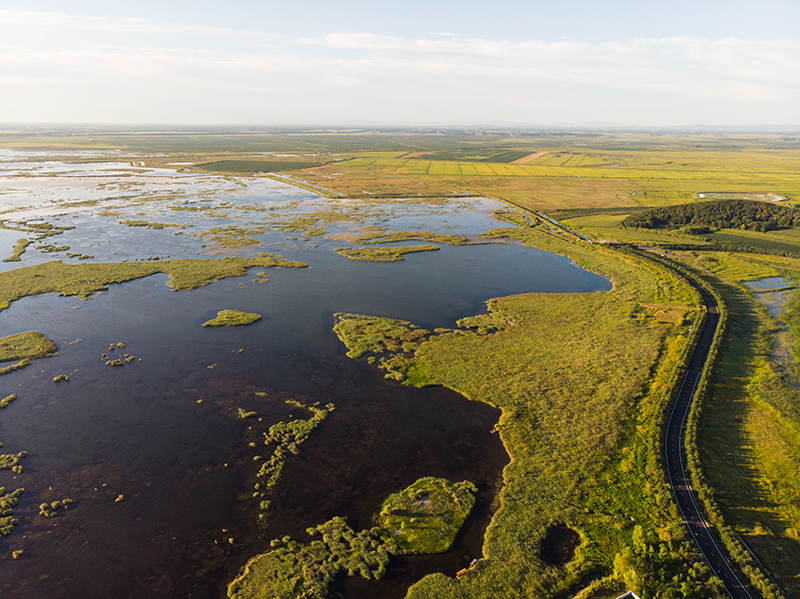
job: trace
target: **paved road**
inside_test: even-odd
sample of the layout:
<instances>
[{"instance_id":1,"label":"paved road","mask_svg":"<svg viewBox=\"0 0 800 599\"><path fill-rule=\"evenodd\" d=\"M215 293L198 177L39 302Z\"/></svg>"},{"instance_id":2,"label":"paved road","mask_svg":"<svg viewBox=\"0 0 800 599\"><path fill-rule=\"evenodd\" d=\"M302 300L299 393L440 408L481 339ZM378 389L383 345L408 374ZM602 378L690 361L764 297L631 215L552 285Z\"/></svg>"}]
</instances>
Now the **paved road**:
<instances>
[{"instance_id":1,"label":"paved road","mask_svg":"<svg viewBox=\"0 0 800 599\"><path fill-rule=\"evenodd\" d=\"M728 593L734 599L753 599L734 573L725 555L716 543L700 513L685 470L683 449L684 430L692 399L710 349L714 334L719 323L719 312L714 298L704 289L689 281L700 293L707 310L707 317L700 335L698 344L691 358L678 395L667 425L665 445L665 455L668 477L676 500L688 529L697 543L710 567L723 582Z\"/></svg>"}]
</instances>

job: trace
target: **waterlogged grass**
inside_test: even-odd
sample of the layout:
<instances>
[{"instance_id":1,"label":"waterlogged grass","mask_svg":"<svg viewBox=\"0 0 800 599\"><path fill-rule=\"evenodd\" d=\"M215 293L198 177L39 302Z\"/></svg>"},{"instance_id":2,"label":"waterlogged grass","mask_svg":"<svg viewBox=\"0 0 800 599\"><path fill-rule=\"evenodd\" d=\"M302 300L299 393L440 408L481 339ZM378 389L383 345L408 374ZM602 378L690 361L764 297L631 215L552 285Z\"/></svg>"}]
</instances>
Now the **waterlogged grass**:
<instances>
[{"instance_id":1,"label":"waterlogged grass","mask_svg":"<svg viewBox=\"0 0 800 599\"><path fill-rule=\"evenodd\" d=\"M253 235L262 234L268 230L263 227L251 228L228 226L226 227L214 227L205 232L194 233L196 237L206 240L211 244L211 249L218 250L232 249L252 245L259 245L258 241L252 238Z\"/></svg>"},{"instance_id":2,"label":"waterlogged grass","mask_svg":"<svg viewBox=\"0 0 800 599\"><path fill-rule=\"evenodd\" d=\"M406 254L428 251L435 251L440 249L435 245L416 245L414 246L385 247L339 248L334 250L341 255L356 261L385 262L390 262L403 261Z\"/></svg>"},{"instance_id":3,"label":"waterlogged grass","mask_svg":"<svg viewBox=\"0 0 800 599\"><path fill-rule=\"evenodd\" d=\"M385 572L390 548L381 537L379 528L355 533L343 518L337 517L321 525L307 531L314 540L307 545L288 538L273 541L273 545L283 545L273 551L254 557L247 563L242 572L228 587L228 598L233 599L326 599L331 582L342 571L351 576L359 575L365 578L380 578Z\"/></svg>"},{"instance_id":4,"label":"waterlogged grass","mask_svg":"<svg viewBox=\"0 0 800 599\"><path fill-rule=\"evenodd\" d=\"M278 255L260 254L255 257L227 257L219 259L175 260L131 263L115 263L67 265L59 261L54 261L0 273L0 310L5 309L13 301L26 297L48 293L57 293L62 296L76 296L86 299L96 292L107 289L108 284L119 283L160 273L167 274L169 278L168 285L175 290L193 289L227 277L244 276L250 267L262 267L305 268L305 263L285 260Z\"/></svg>"},{"instance_id":5,"label":"waterlogged grass","mask_svg":"<svg viewBox=\"0 0 800 599\"><path fill-rule=\"evenodd\" d=\"M176 228L181 229L185 228L185 225L161 223L142 220L136 220L128 219L126 220L119 221L119 224L132 227L144 227L154 229Z\"/></svg>"},{"instance_id":6,"label":"waterlogged grass","mask_svg":"<svg viewBox=\"0 0 800 599\"><path fill-rule=\"evenodd\" d=\"M261 319L261 315L254 313L247 313L235 310L222 310L218 312L217 317L206 322L201 326L206 327L229 327L246 326L254 323Z\"/></svg>"},{"instance_id":7,"label":"waterlogged grass","mask_svg":"<svg viewBox=\"0 0 800 599\"><path fill-rule=\"evenodd\" d=\"M396 242L415 241L427 241L452 245L467 245L471 243L469 240L461 236L449 234L443 234L428 232L411 232L405 231L395 232L391 232L380 229L374 231L366 232L355 237L353 241L364 244L379 244Z\"/></svg>"},{"instance_id":8,"label":"waterlogged grass","mask_svg":"<svg viewBox=\"0 0 800 599\"><path fill-rule=\"evenodd\" d=\"M9 535L19 523L17 519L13 517L13 508L18 505L20 495L25 491L22 487L8 493L4 487L0 487L0 535L5 536Z\"/></svg>"},{"instance_id":9,"label":"waterlogged grass","mask_svg":"<svg viewBox=\"0 0 800 599\"><path fill-rule=\"evenodd\" d=\"M21 258L27 247L34 241L26 239L19 239L13 248L11 256L4 259L3 258L3 262L17 262L21 261Z\"/></svg>"},{"instance_id":10,"label":"waterlogged grass","mask_svg":"<svg viewBox=\"0 0 800 599\"><path fill-rule=\"evenodd\" d=\"M30 331L0 338L0 364L11 361L17 361L17 363L0 368L0 375L22 368L36 359L51 356L58 350L56 345L39 332Z\"/></svg>"},{"instance_id":11,"label":"waterlogged grass","mask_svg":"<svg viewBox=\"0 0 800 599\"><path fill-rule=\"evenodd\" d=\"M475 502L475 486L468 482L454 483L445 479L429 477L418 480L406 489L387 498L376 518L378 526L355 533L342 517L337 517L319 526L306 529L313 540L307 545L287 537L271 541L273 550L252 558L228 588L228 598L235 599L281 598L286 599L326 599L332 580L341 573L351 576L379 579L385 574L390 555L428 554L444 552L449 548Z\"/></svg>"},{"instance_id":12,"label":"waterlogged grass","mask_svg":"<svg viewBox=\"0 0 800 599\"><path fill-rule=\"evenodd\" d=\"M391 535L396 546L394 553L399 555L443 553L449 549L475 503L474 493L478 490L471 482L453 483L445 479L429 477L419 480L399 493L391 495L383 504L379 513L375 518L376 524Z\"/></svg>"},{"instance_id":13,"label":"waterlogged grass","mask_svg":"<svg viewBox=\"0 0 800 599\"><path fill-rule=\"evenodd\" d=\"M269 432L265 434L264 444L267 446L276 445L270 457L264 461L257 474L259 481L254 484L254 497L260 498L260 507L259 520L263 522L267 519L270 504L269 497L280 478L286 460L289 454L298 454L300 446L319 425L336 407L330 403L321 408L319 404L307 405L289 399L287 404L310 411L312 415L311 419L297 419L285 422L280 422L270 427Z\"/></svg>"},{"instance_id":14,"label":"waterlogged grass","mask_svg":"<svg viewBox=\"0 0 800 599\"><path fill-rule=\"evenodd\" d=\"M334 331L348 349L347 356L353 358L359 358L367 354L369 363L376 363L381 368L387 371L386 377L398 380L403 380L419 341L426 339L430 336L430 332L405 321L356 314L336 313Z\"/></svg>"}]
</instances>

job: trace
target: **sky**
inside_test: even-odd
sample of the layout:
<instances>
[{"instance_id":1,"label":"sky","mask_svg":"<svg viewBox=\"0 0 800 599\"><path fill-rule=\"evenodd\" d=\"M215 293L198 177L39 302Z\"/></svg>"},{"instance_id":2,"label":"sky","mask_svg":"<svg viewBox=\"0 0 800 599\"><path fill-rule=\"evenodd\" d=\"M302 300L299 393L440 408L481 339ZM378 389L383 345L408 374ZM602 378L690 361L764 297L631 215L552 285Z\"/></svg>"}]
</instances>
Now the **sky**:
<instances>
[{"instance_id":1,"label":"sky","mask_svg":"<svg viewBox=\"0 0 800 599\"><path fill-rule=\"evenodd\" d=\"M286 0L164 1L27 0L23 3L0 0L0 123L57 123L303 126L621 126L626 127L800 125L800 3L796 0L667 0L475 1Z\"/></svg>"}]
</instances>

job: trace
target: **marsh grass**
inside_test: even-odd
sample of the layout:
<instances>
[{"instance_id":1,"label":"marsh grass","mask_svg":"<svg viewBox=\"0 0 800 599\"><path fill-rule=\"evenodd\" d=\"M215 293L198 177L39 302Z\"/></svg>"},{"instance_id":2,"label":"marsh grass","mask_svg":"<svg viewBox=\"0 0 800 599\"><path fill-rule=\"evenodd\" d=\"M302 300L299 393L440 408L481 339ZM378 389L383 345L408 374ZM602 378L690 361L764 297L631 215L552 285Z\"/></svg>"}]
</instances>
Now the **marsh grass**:
<instances>
[{"instance_id":1,"label":"marsh grass","mask_svg":"<svg viewBox=\"0 0 800 599\"><path fill-rule=\"evenodd\" d=\"M209 284L223 278L245 275L249 267L263 267L303 268L308 265L300 262L283 260L280 256L271 254L260 254L255 257L227 257L219 259L171 260L153 262L85 264L68 265L58 261L53 261L0 273L0 310L5 309L12 301L26 297L48 293L57 293L62 296L77 296L85 300L95 292L107 289L108 284L119 283L160 273L167 274L169 278L168 285L174 290L191 289Z\"/></svg>"},{"instance_id":2,"label":"marsh grass","mask_svg":"<svg viewBox=\"0 0 800 599\"><path fill-rule=\"evenodd\" d=\"M261 315L254 313L247 313L235 310L220 310L215 318L203 323L202 327L229 327L246 326L254 323L261 319Z\"/></svg>"},{"instance_id":3,"label":"marsh grass","mask_svg":"<svg viewBox=\"0 0 800 599\"><path fill-rule=\"evenodd\" d=\"M307 531L313 539L308 545L288 538L273 541L274 550L254 557L246 564L241 573L228 587L228 598L233 599L263 599L280 597L286 599L326 599L330 585L339 573L345 573L350 576L379 579L385 572L391 547L381 538L380 529L365 530L355 534L343 518L336 517L331 520Z\"/></svg>"},{"instance_id":4,"label":"marsh grass","mask_svg":"<svg viewBox=\"0 0 800 599\"><path fill-rule=\"evenodd\" d=\"M158 229L173 228L182 229L186 227L186 225L151 222L143 220L139 220L125 219L127 220L118 221L121 225L132 227L144 227L154 229Z\"/></svg>"},{"instance_id":5,"label":"marsh grass","mask_svg":"<svg viewBox=\"0 0 800 599\"><path fill-rule=\"evenodd\" d=\"M20 522L13 515L13 508L17 506L19 502L19 498L25 490L22 487L8 493L4 487L0 487L0 535L8 536Z\"/></svg>"},{"instance_id":6,"label":"marsh grass","mask_svg":"<svg viewBox=\"0 0 800 599\"><path fill-rule=\"evenodd\" d=\"M26 239L19 239L12 250L12 254L8 257L3 259L3 262L17 262L21 261L21 258L27 247L34 241Z\"/></svg>"},{"instance_id":7,"label":"marsh grass","mask_svg":"<svg viewBox=\"0 0 800 599\"><path fill-rule=\"evenodd\" d=\"M33 360L51 356L58 350L57 346L43 335L35 331L29 331L0 338L0 364L10 361L17 361L17 363L0 368L0 375L6 374L29 365Z\"/></svg>"},{"instance_id":8,"label":"marsh grass","mask_svg":"<svg viewBox=\"0 0 800 599\"><path fill-rule=\"evenodd\" d=\"M287 458L291 454L298 454L300 446L331 412L335 410L334 404L329 403L322 407L318 403L308 405L289 399L286 404L310 411L313 417L307 419L296 419L272 425L267 433L263 433L265 446L276 445L269 458L265 460L258 471L257 476L261 480L255 484L253 497L260 498L260 505L259 522L266 522L270 505L269 497L279 481Z\"/></svg>"},{"instance_id":9,"label":"marsh grass","mask_svg":"<svg viewBox=\"0 0 800 599\"><path fill-rule=\"evenodd\" d=\"M449 549L475 503L474 493L478 490L473 484L467 481L456 483L443 479L428 477L419 480L399 493L394 494L385 500L375 519L376 524L390 534L397 548L392 552L399 555L443 553Z\"/></svg>"},{"instance_id":10,"label":"marsh grass","mask_svg":"<svg viewBox=\"0 0 800 599\"><path fill-rule=\"evenodd\" d=\"M340 574L379 579L385 574L390 555L430 554L447 551L474 504L476 487L468 482L454 483L445 479L429 477L418 480L407 488L387 498L375 519L379 526L356 533L348 525L344 518L336 517L321 525L306 530L313 540L307 545L287 537L271 541L273 550L252 558L228 587L228 597L232 599L254 599L280 597L286 599L325 599L335 577Z\"/></svg>"},{"instance_id":11,"label":"marsh grass","mask_svg":"<svg viewBox=\"0 0 800 599\"><path fill-rule=\"evenodd\" d=\"M356 261L385 262L390 262L403 261L406 254L428 251L435 251L440 249L435 245L416 245L414 246L386 247L337 248L335 251L341 255Z\"/></svg>"}]
</instances>

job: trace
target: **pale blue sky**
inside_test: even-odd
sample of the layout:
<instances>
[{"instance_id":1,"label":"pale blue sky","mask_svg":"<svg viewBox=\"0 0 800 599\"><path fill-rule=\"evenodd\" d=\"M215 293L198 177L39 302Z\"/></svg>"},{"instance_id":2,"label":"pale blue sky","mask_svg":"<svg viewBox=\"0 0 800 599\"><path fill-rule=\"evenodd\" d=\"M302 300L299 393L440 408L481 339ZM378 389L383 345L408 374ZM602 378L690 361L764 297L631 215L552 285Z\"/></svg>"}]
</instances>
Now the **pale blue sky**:
<instances>
[{"instance_id":1,"label":"pale blue sky","mask_svg":"<svg viewBox=\"0 0 800 599\"><path fill-rule=\"evenodd\" d=\"M201 124L442 124L479 125L497 122L553 126L603 122L626 126L800 124L800 1L659 2L603 1L443 1L367 2L359 0L271 2L138 0L134 2L30 0L12 3L0 1L0 122L67 122Z\"/></svg>"}]
</instances>

